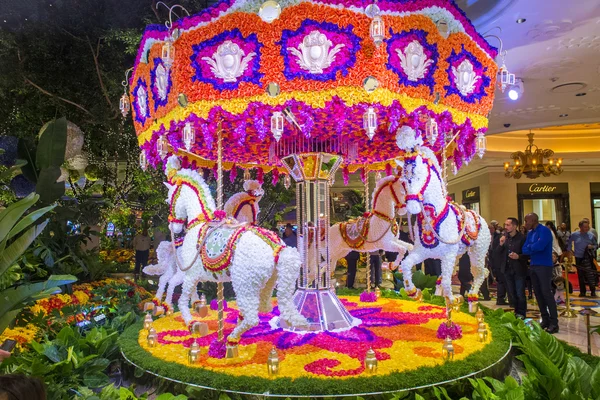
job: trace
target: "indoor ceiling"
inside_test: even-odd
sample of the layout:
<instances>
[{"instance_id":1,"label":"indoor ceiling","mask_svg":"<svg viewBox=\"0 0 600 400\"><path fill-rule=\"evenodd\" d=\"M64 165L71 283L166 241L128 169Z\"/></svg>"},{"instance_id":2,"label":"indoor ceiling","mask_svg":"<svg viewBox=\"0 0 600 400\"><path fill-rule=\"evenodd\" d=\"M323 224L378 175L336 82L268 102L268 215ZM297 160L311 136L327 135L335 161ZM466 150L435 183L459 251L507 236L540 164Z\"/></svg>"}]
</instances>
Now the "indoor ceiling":
<instances>
[{"instance_id":1,"label":"indoor ceiling","mask_svg":"<svg viewBox=\"0 0 600 400\"><path fill-rule=\"evenodd\" d=\"M457 4L463 9L481 34L500 36L507 51L506 62L508 69L524 82L524 94L516 101L509 100L507 94L497 90L493 109L490 116L489 134L567 124L591 123L600 121L600 1L596 0L457 0ZM487 37L490 43L499 47L500 43L493 37ZM503 60L499 57L497 61L501 65ZM526 19L521 23L516 23L520 19Z\"/></svg>"}]
</instances>

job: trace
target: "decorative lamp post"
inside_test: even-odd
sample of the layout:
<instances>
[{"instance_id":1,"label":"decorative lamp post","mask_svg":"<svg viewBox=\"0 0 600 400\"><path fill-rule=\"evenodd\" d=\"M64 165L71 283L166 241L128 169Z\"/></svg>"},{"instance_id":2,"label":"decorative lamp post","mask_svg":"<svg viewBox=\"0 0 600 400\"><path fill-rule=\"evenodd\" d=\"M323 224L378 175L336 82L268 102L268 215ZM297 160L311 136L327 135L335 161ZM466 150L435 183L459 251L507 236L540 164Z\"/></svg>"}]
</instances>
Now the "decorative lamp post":
<instances>
[{"instance_id":1,"label":"decorative lamp post","mask_svg":"<svg viewBox=\"0 0 600 400\"><path fill-rule=\"evenodd\" d=\"M186 150L189 151L191 150L192 146L195 142L195 130L191 122L187 122L184 127L183 132L183 140Z\"/></svg>"},{"instance_id":2,"label":"decorative lamp post","mask_svg":"<svg viewBox=\"0 0 600 400\"><path fill-rule=\"evenodd\" d=\"M442 355L444 359L449 361L453 360L454 354L454 347L452 343L452 339L448 336L447 336L442 346Z\"/></svg>"},{"instance_id":3,"label":"decorative lamp post","mask_svg":"<svg viewBox=\"0 0 600 400\"><path fill-rule=\"evenodd\" d=\"M156 150L158 154L161 159L164 159L168 153L168 146L167 141L164 135L161 135L158 139L156 143Z\"/></svg>"},{"instance_id":4,"label":"decorative lamp post","mask_svg":"<svg viewBox=\"0 0 600 400\"><path fill-rule=\"evenodd\" d=\"M484 322L484 314L482 309L480 307L475 314L478 324Z\"/></svg>"},{"instance_id":5,"label":"decorative lamp post","mask_svg":"<svg viewBox=\"0 0 600 400\"><path fill-rule=\"evenodd\" d=\"M284 130L284 118L282 112L277 111L276 110L271 117L271 132L273 136L278 143L281 138Z\"/></svg>"},{"instance_id":6,"label":"decorative lamp post","mask_svg":"<svg viewBox=\"0 0 600 400\"><path fill-rule=\"evenodd\" d=\"M488 337L488 331L484 322L480 322L478 326L477 335L478 333L478 340L481 342L486 342Z\"/></svg>"},{"instance_id":7,"label":"decorative lamp post","mask_svg":"<svg viewBox=\"0 0 600 400\"><path fill-rule=\"evenodd\" d=\"M365 361L365 369L368 374L373 374L377 373L378 363L375 352L371 347L367 352L366 354Z\"/></svg>"},{"instance_id":8,"label":"decorative lamp post","mask_svg":"<svg viewBox=\"0 0 600 400\"><path fill-rule=\"evenodd\" d=\"M373 107L368 107L366 111L363 116L363 126L370 140L372 140L376 132L377 128L377 115Z\"/></svg>"},{"instance_id":9,"label":"decorative lamp post","mask_svg":"<svg viewBox=\"0 0 600 400\"><path fill-rule=\"evenodd\" d=\"M147 336L147 343L148 347L154 347L157 345L157 341L158 337L156 330L154 328L150 328L149 332Z\"/></svg>"},{"instance_id":10,"label":"decorative lamp post","mask_svg":"<svg viewBox=\"0 0 600 400\"><path fill-rule=\"evenodd\" d=\"M197 342L194 341L191 346L188 352L188 360L189 364L194 364L198 362L200 354L200 348Z\"/></svg>"},{"instance_id":11,"label":"decorative lamp post","mask_svg":"<svg viewBox=\"0 0 600 400\"><path fill-rule=\"evenodd\" d=\"M268 374L270 376L275 376L279 374L279 363L280 361L276 349L273 347L268 356L267 362Z\"/></svg>"},{"instance_id":12,"label":"decorative lamp post","mask_svg":"<svg viewBox=\"0 0 600 400\"><path fill-rule=\"evenodd\" d=\"M476 152L480 159L482 158L486 151L487 139L484 134L483 132L478 132L476 138Z\"/></svg>"}]
</instances>

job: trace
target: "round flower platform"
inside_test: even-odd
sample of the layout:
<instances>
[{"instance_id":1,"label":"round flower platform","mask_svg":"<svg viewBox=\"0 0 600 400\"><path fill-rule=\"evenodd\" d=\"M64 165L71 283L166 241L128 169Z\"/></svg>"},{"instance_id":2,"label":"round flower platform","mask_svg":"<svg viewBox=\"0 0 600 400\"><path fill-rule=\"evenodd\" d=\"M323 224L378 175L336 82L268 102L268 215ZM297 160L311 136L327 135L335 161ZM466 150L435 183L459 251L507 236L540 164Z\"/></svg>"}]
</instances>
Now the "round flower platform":
<instances>
[{"instance_id":1,"label":"round flower platform","mask_svg":"<svg viewBox=\"0 0 600 400\"><path fill-rule=\"evenodd\" d=\"M462 327L462 338L453 341L455 352L453 361L445 361L442 355L443 340L436 337L438 328L445 319L445 307L391 298L381 298L374 302L361 302L357 296L339 296L352 315L362 321L360 325L342 332L332 332L297 334L277 328L273 321L278 314L276 305L271 313L260 315L261 323L243 335L239 345L239 356L233 359L208 357L208 348L217 336L217 311L210 310L204 319L195 314L193 319L207 323L210 333L205 337L194 336L188 332L179 313L157 319L152 325L158 334L158 345L150 348L147 343L147 331L137 324L129 328L120 339L123 354L128 361L152 374L168 379L229 392L279 395L336 395L390 392L438 384L480 373L498 375L509 360L510 338L498 319L491 317L486 320L489 333L486 343L478 341L476 317L464 312L453 312L453 321ZM234 303L229 303L226 311L225 334L229 333L236 323L239 313ZM274 347L279 357L279 374L273 378L268 375L267 358ZM363 364L368 350L373 348L378 362L377 372L370 375ZM188 351L194 340L200 347L200 358L194 365L188 362Z\"/></svg>"}]
</instances>

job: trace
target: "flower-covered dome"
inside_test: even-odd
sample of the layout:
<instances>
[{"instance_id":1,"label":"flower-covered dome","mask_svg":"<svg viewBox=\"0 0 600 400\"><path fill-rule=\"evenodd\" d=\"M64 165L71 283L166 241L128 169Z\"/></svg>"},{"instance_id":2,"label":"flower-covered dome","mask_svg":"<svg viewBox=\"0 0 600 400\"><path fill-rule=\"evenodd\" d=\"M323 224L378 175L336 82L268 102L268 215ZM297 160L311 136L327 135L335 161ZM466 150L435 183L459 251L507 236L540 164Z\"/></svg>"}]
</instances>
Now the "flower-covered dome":
<instances>
[{"instance_id":1,"label":"flower-covered dome","mask_svg":"<svg viewBox=\"0 0 600 400\"><path fill-rule=\"evenodd\" d=\"M395 133L399 126L407 124L424 132L427 124L436 123L440 132L460 131L453 157L458 164L471 159L475 151L475 135L487 129L487 116L492 107L497 68L494 61L497 51L486 42L454 2L446 0L401 0L372 2L359 0L284 0L279 3L280 9L272 8L274 20L261 15L262 0L224 0L209 9L174 22L170 30L161 25L148 26L143 36L130 83L130 98L139 144L153 166L160 161L156 144L159 137L166 138L172 150L197 167L211 167L216 159L217 132L222 129L225 167L281 167L279 158L293 152L325 151L344 155L344 167L352 171L368 164L373 169L381 169L400 152L395 143ZM193 129L195 140L187 151L184 146L183 131L187 122ZM171 40L172 66L163 54L163 46ZM439 148L443 139L439 134L430 147ZM278 142L272 132L272 118L276 135L282 133Z\"/></svg>"}]
</instances>

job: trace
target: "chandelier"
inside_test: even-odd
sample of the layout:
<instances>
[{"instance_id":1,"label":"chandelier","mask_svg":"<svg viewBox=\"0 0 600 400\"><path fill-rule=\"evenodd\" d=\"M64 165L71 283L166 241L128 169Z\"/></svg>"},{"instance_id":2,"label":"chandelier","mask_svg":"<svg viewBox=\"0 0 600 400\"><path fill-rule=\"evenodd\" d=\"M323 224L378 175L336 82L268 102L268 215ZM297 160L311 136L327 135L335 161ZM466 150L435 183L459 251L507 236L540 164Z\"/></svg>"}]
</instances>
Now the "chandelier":
<instances>
[{"instance_id":1,"label":"chandelier","mask_svg":"<svg viewBox=\"0 0 600 400\"><path fill-rule=\"evenodd\" d=\"M523 175L531 179L537 178L541 175L547 177L553 175L558 175L563 172L562 165L562 158L554 159L554 150L548 149L539 149L534 143L534 133L530 132L528 135L529 144L524 151L519 151L511 154L511 159L515 161L513 166L510 162L504 162L505 177L519 179Z\"/></svg>"}]
</instances>

